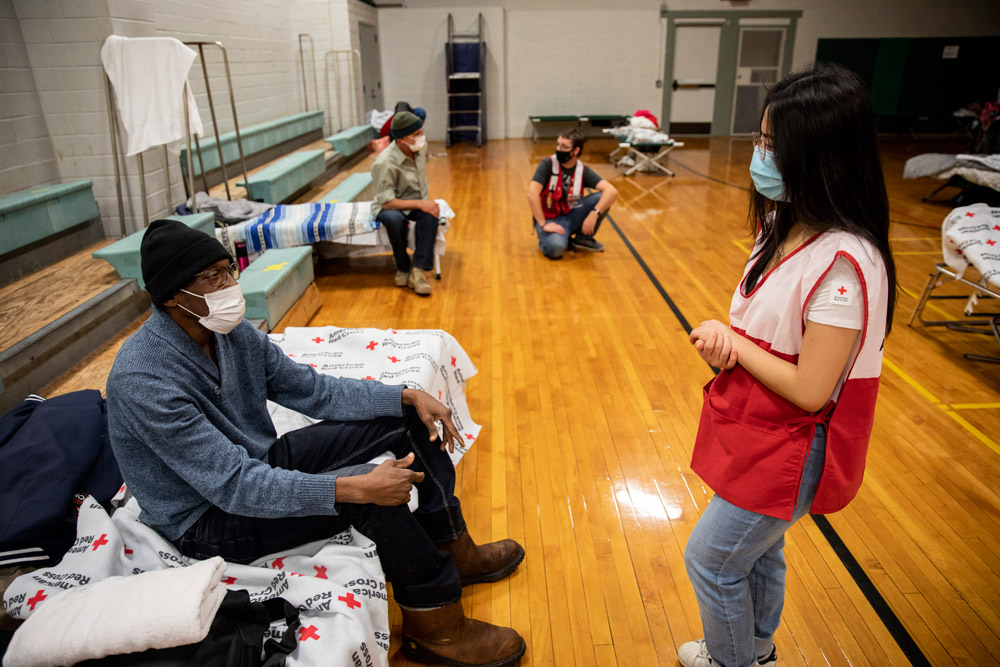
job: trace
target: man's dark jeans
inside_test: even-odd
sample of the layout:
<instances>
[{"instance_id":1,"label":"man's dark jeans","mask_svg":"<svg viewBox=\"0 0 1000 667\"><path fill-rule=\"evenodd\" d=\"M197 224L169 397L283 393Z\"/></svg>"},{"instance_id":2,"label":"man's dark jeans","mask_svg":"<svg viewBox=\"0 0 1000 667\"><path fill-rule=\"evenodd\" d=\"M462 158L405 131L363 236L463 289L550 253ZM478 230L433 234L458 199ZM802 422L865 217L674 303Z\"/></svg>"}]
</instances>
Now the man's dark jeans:
<instances>
[{"instance_id":1,"label":"man's dark jeans","mask_svg":"<svg viewBox=\"0 0 1000 667\"><path fill-rule=\"evenodd\" d=\"M352 526L376 543L382 567L399 604L412 608L435 607L458 600L462 596L459 575L448 553L435 549L435 544L454 540L466 528L459 501L454 495L455 473L450 459L437 443L430 443L428 431L412 407L407 407L402 418L384 417L362 422L323 422L288 433L274 442L267 460L272 467L321 473L366 463L378 454L389 451L399 459L414 451L412 470L426 473L423 481L417 484L419 508L412 514L405 505L389 507L370 504L338 503L339 514L281 518L258 518L235 516L213 506L176 542L183 554L200 560L220 555L229 562L244 563L305 543L328 538Z\"/></svg>"},{"instance_id":2,"label":"man's dark jeans","mask_svg":"<svg viewBox=\"0 0 1000 667\"><path fill-rule=\"evenodd\" d=\"M413 220L415 224L415 235L412 265L427 272L433 269L434 246L439 222L433 215L415 208L407 214L401 211L383 209L375 219L385 226L392 248L398 271L409 272L411 267L411 261L407 251L409 222Z\"/></svg>"}]
</instances>

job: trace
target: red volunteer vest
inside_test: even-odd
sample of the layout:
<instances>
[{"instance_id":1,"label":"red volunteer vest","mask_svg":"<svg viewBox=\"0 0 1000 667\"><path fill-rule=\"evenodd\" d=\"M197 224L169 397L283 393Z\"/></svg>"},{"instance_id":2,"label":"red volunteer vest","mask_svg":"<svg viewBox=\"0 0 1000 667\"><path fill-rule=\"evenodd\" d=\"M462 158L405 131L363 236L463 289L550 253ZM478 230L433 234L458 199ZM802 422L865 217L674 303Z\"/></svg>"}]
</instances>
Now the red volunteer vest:
<instances>
[{"instance_id":1,"label":"red volunteer vest","mask_svg":"<svg viewBox=\"0 0 1000 667\"><path fill-rule=\"evenodd\" d=\"M811 512L823 514L841 510L855 497L862 481L879 385L889 286L880 254L868 243L844 232L829 232L815 236L763 276L750 294L743 291L749 263L731 304L731 328L773 355L796 364L805 328L805 311L818 286L839 256L853 264L861 283L861 291L852 297L863 299L865 315L860 347L838 394L817 415L805 411L767 388L740 365L721 373L704 387L705 399L691 464L694 471L721 497L743 509L790 521L817 422L828 423L825 463Z\"/></svg>"},{"instance_id":2,"label":"red volunteer vest","mask_svg":"<svg viewBox=\"0 0 1000 667\"><path fill-rule=\"evenodd\" d=\"M552 168L552 172L548 186L543 192L541 198L544 217L548 220L567 215L576 204L582 195L584 164L578 159L565 195L562 186L562 169L555 154L550 156Z\"/></svg>"}]
</instances>

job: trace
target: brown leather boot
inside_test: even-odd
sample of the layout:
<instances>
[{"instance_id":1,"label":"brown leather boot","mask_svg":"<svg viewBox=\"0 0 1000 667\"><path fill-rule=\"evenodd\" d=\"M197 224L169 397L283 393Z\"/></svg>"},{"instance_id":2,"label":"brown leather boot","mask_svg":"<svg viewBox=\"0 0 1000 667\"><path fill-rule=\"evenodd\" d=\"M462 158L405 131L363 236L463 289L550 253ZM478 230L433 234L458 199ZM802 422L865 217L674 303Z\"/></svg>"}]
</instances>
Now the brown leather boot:
<instances>
[{"instance_id":1,"label":"brown leather boot","mask_svg":"<svg viewBox=\"0 0 1000 667\"><path fill-rule=\"evenodd\" d=\"M435 545L438 549L449 552L455 565L459 571L462 587L473 584L498 581L513 572L524 558L525 553L521 545L509 539L479 546L475 544L466 529L456 541Z\"/></svg>"},{"instance_id":2,"label":"brown leather boot","mask_svg":"<svg viewBox=\"0 0 1000 667\"><path fill-rule=\"evenodd\" d=\"M428 664L441 664L450 667L505 667L519 663L526 649L525 642L516 631L466 617L460 601L433 610L421 611L402 609L403 622L401 651L408 660Z\"/></svg>"}]
</instances>

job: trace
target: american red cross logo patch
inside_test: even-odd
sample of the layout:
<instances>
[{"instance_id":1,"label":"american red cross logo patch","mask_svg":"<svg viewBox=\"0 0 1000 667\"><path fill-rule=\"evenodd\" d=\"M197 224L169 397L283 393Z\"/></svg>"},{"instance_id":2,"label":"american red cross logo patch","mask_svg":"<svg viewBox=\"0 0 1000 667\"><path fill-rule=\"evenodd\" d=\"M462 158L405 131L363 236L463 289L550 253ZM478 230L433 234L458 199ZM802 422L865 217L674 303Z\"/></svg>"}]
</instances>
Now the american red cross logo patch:
<instances>
[{"instance_id":1,"label":"american red cross logo patch","mask_svg":"<svg viewBox=\"0 0 1000 667\"><path fill-rule=\"evenodd\" d=\"M854 286L834 283L831 285L830 302L836 305L850 306L853 302L854 292Z\"/></svg>"}]
</instances>

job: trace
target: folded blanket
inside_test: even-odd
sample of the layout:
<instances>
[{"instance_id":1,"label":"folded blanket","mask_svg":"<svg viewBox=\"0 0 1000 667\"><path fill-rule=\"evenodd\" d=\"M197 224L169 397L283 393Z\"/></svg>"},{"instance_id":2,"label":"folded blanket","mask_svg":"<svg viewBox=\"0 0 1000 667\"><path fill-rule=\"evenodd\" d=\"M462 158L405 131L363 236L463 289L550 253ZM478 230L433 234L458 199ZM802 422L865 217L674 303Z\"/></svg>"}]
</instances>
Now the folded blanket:
<instances>
[{"instance_id":1,"label":"folded blanket","mask_svg":"<svg viewBox=\"0 0 1000 667\"><path fill-rule=\"evenodd\" d=\"M15 633L3 661L4 667L19 667L74 664L83 660L197 643L205 638L226 591L220 580L227 566L222 558L217 557L188 566L147 572L132 576L117 576L33 602L38 608Z\"/></svg>"},{"instance_id":2,"label":"folded blanket","mask_svg":"<svg viewBox=\"0 0 1000 667\"><path fill-rule=\"evenodd\" d=\"M259 253L269 248L281 248L307 245L321 241L329 241L346 235L363 233L376 229L377 224L371 216L370 202L340 202L336 203L313 203L275 206L261 215L241 223L215 229L217 238L230 252L235 254L235 243L244 241L248 254Z\"/></svg>"}]
</instances>

